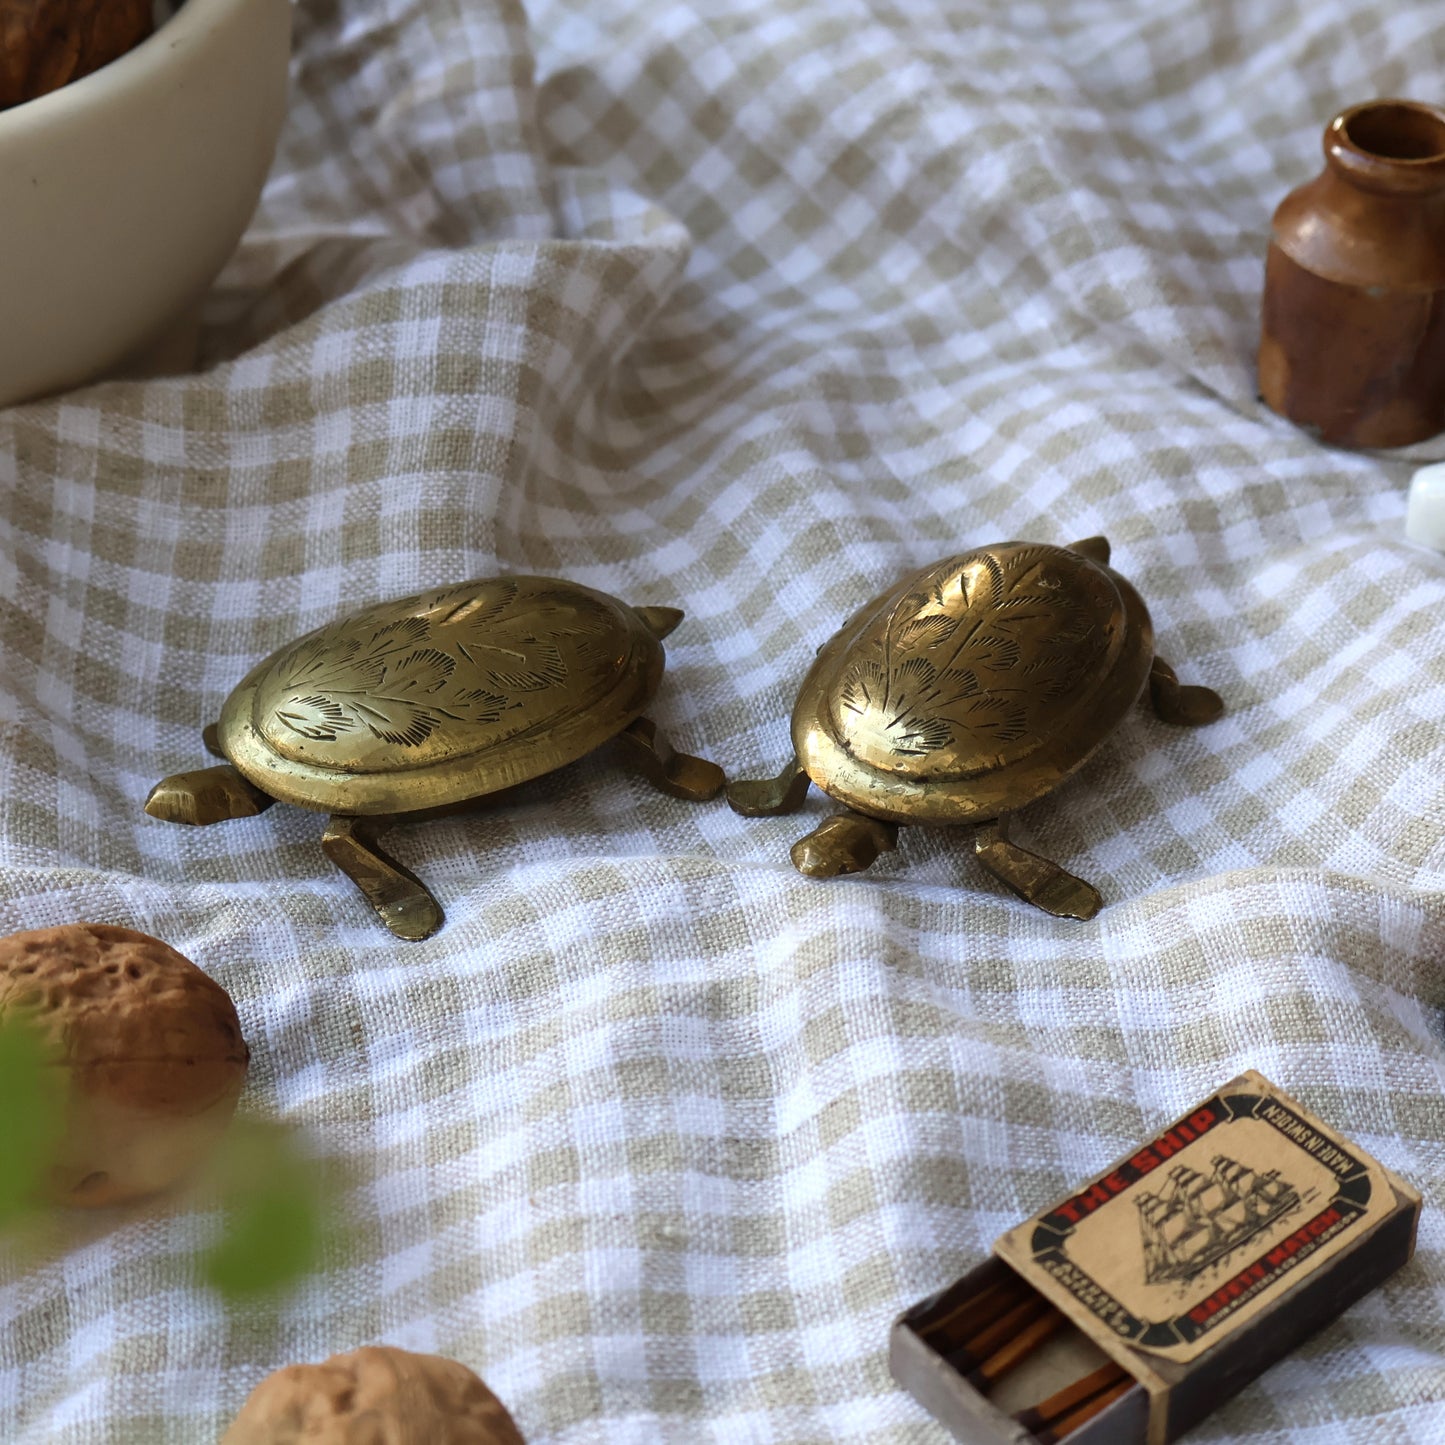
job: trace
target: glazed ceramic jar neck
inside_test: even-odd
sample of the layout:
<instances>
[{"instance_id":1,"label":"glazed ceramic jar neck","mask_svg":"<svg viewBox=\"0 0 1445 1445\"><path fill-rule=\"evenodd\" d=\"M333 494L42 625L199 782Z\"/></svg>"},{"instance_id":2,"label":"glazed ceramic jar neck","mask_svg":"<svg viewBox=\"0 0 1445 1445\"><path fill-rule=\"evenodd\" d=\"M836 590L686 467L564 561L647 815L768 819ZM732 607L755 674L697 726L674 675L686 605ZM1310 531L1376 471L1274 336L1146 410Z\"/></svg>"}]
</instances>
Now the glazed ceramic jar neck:
<instances>
[{"instance_id":1,"label":"glazed ceramic jar neck","mask_svg":"<svg viewBox=\"0 0 1445 1445\"><path fill-rule=\"evenodd\" d=\"M1352 187L1384 198L1408 202L1445 192L1445 113L1418 102L1383 100L1358 105L1338 114L1325 131L1324 150L1330 174Z\"/></svg>"},{"instance_id":2,"label":"glazed ceramic jar neck","mask_svg":"<svg viewBox=\"0 0 1445 1445\"><path fill-rule=\"evenodd\" d=\"M1394 293L1432 292L1445 287L1445 111L1419 102L1379 100L1352 107L1336 116L1324 133L1325 171L1315 180L1291 193L1276 211L1273 222L1273 242L1296 263L1316 275L1338 283L1365 288L1383 287Z\"/></svg>"}]
</instances>

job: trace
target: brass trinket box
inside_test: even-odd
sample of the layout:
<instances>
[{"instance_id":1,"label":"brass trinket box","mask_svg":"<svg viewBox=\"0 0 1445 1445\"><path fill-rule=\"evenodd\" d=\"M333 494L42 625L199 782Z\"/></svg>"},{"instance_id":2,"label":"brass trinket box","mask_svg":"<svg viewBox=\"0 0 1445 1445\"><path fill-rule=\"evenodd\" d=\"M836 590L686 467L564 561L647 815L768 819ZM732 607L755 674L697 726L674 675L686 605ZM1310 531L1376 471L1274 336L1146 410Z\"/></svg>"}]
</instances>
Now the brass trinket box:
<instances>
[{"instance_id":1,"label":"brass trinket box","mask_svg":"<svg viewBox=\"0 0 1445 1445\"><path fill-rule=\"evenodd\" d=\"M914 573L860 609L821 649L798 694L791 722L795 756L774 781L733 781L726 796L735 811L751 817L796 812L812 783L844 806L791 848L792 862L804 873L818 878L862 871L895 845L900 824L975 825L975 854L983 866L1024 900L1055 916L1090 919L1103 902L1092 885L1009 840L1009 817L1073 775L1123 720L1147 686L1155 714L1167 722L1193 727L1215 721L1224 704L1209 688L1181 685L1170 665L1155 653L1151 618L1137 591L1109 565L1110 544L1099 536L1064 547L1015 541L981 547Z\"/></svg>"},{"instance_id":2,"label":"brass trinket box","mask_svg":"<svg viewBox=\"0 0 1445 1445\"><path fill-rule=\"evenodd\" d=\"M165 821L202 825L259 814L277 800L330 814L321 848L357 886L387 929L403 939L425 939L442 923L442 909L421 880L380 848L374 833L393 823L449 813L547 774L615 739L625 763L662 791L690 801L716 797L725 779L714 763L673 751L644 711L659 688L665 663L661 642L684 617L677 608L628 605L590 587L546 577L508 576L473 581L374 606L320 628L264 659L232 692L204 743L224 764L168 777L155 786L144 808Z\"/></svg>"},{"instance_id":3,"label":"brass trinket box","mask_svg":"<svg viewBox=\"0 0 1445 1445\"><path fill-rule=\"evenodd\" d=\"M904 1314L893 1327L889 1359L894 1377L962 1441L984 1445L1166 1445L1397 1269L1411 1257L1422 1199L1408 1184L1333 1131L1258 1073L1250 1070L1089 1183L1001 1237L990 1260Z\"/></svg>"}]
</instances>

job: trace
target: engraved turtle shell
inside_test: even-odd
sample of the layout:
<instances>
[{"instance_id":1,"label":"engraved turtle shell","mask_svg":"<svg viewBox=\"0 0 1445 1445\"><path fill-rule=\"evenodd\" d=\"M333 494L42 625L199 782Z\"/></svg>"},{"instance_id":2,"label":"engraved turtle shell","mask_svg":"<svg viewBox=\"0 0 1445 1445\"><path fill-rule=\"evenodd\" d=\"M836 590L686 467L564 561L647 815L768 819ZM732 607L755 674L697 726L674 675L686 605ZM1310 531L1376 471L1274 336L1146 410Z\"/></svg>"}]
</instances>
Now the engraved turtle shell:
<instances>
[{"instance_id":1,"label":"engraved turtle shell","mask_svg":"<svg viewBox=\"0 0 1445 1445\"><path fill-rule=\"evenodd\" d=\"M1152 658L1152 629L1146 607L1130 584L1107 566L1069 548L1007 541L951 557L909 577L855 614L821 651L800 692L792 728L800 762L822 789L861 812L902 821L966 822L1025 805L1079 766L1142 692Z\"/></svg>"},{"instance_id":2,"label":"engraved turtle shell","mask_svg":"<svg viewBox=\"0 0 1445 1445\"><path fill-rule=\"evenodd\" d=\"M223 753L251 782L278 799L324 810L362 814L419 810L463 802L554 770L594 749L639 716L660 685L663 646L631 607L603 593L569 582L539 576L486 578L370 607L311 632L268 657L239 685L223 707L217 738Z\"/></svg>"}]
</instances>

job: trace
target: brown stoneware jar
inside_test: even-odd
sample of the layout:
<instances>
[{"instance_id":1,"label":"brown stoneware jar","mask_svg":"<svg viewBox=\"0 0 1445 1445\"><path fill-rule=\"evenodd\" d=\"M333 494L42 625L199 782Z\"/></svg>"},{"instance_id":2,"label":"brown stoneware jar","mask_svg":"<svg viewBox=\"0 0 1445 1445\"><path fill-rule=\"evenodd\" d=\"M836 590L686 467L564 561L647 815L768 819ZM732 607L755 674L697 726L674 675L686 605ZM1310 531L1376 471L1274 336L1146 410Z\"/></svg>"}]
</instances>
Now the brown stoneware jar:
<instances>
[{"instance_id":1,"label":"brown stoneware jar","mask_svg":"<svg viewBox=\"0 0 1445 1445\"><path fill-rule=\"evenodd\" d=\"M1259 375L1261 395L1270 407L1329 443L1349 447L1394 447L1421 441L1445 429L1445 110L1412 101L1385 99L1354 106L1335 117L1324 131L1325 170L1316 179L1290 193L1274 213L1266 271Z\"/></svg>"}]
</instances>

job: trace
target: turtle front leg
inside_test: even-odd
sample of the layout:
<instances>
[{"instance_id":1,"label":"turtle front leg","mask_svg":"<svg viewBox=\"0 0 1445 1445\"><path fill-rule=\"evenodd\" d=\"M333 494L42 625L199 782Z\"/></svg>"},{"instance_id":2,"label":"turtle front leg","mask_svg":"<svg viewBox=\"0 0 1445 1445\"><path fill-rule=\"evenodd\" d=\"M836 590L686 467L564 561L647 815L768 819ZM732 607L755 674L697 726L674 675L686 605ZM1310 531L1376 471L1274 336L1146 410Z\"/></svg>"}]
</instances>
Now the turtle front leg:
<instances>
[{"instance_id":1,"label":"turtle front leg","mask_svg":"<svg viewBox=\"0 0 1445 1445\"><path fill-rule=\"evenodd\" d=\"M760 780L735 780L727 788L727 802L733 810L743 816L777 816L796 812L802 805L810 785L809 777L794 756L776 778Z\"/></svg>"},{"instance_id":2,"label":"turtle front leg","mask_svg":"<svg viewBox=\"0 0 1445 1445\"><path fill-rule=\"evenodd\" d=\"M389 932L410 942L426 939L440 927L444 917L442 909L425 885L410 871L386 854L375 842L374 831L378 820L332 815L322 839L322 847L328 858L354 882Z\"/></svg>"},{"instance_id":3,"label":"turtle front leg","mask_svg":"<svg viewBox=\"0 0 1445 1445\"><path fill-rule=\"evenodd\" d=\"M801 872L810 877L824 878L864 871L883 853L894 850L897 839L898 825L867 817L850 810L830 816L817 828L794 843L790 853L793 864Z\"/></svg>"},{"instance_id":4,"label":"turtle front leg","mask_svg":"<svg viewBox=\"0 0 1445 1445\"><path fill-rule=\"evenodd\" d=\"M1194 727L1213 723L1223 714L1224 704L1218 694L1208 687L1181 684L1171 666L1161 657L1156 656L1153 661L1149 680L1151 701L1156 714L1161 720L1173 724Z\"/></svg>"},{"instance_id":5,"label":"turtle front leg","mask_svg":"<svg viewBox=\"0 0 1445 1445\"><path fill-rule=\"evenodd\" d=\"M689 801L706 801L716 796L723 788L725 779L722 769L710 761L688 754L676 752L650 719L643 717L635 720L618 735L617 741L624 765L664 793Z\"/></svg>"},{"instance_id":6,"label":"turtle front leg","mask_svg":"<svg viewBox=\"0 0 1445 1445\"><path fill-rule=\"evenodd\" d=\"M1021 898L1053 916L1085 920L1092 919L1102 906L1101 896L1091 885L1066 871L1056 864L1009 841L1007 837L1009 818L1003 817L978 828L975 838L976 855L985 868Z\"/></svg>"}]
</instances>

